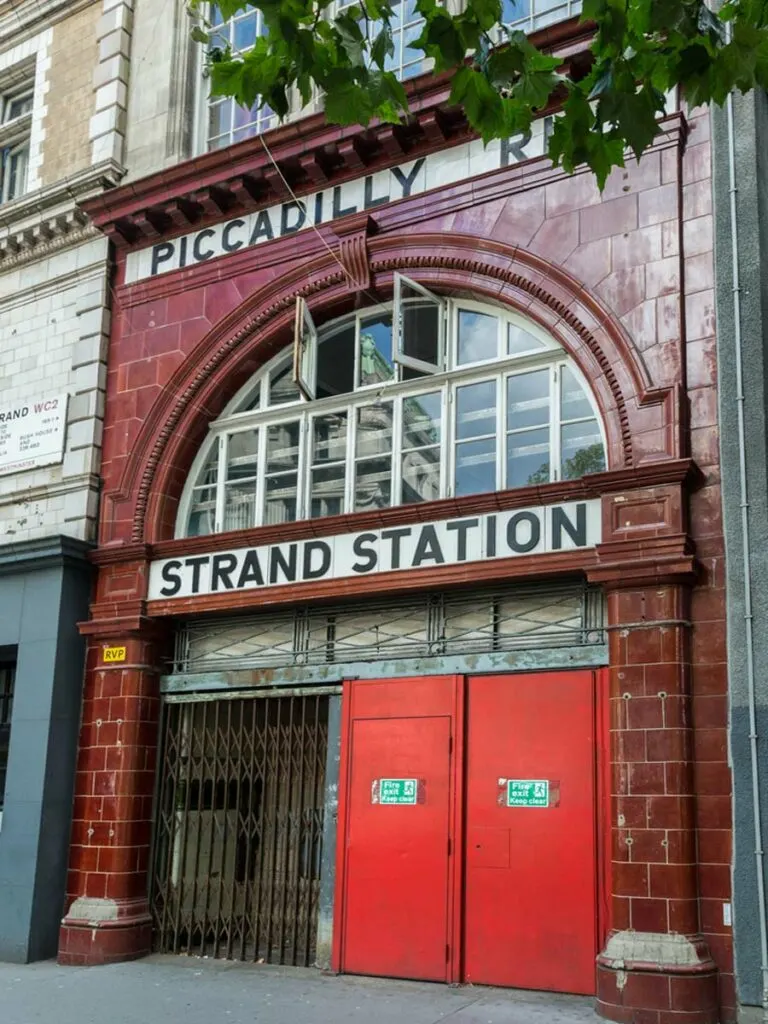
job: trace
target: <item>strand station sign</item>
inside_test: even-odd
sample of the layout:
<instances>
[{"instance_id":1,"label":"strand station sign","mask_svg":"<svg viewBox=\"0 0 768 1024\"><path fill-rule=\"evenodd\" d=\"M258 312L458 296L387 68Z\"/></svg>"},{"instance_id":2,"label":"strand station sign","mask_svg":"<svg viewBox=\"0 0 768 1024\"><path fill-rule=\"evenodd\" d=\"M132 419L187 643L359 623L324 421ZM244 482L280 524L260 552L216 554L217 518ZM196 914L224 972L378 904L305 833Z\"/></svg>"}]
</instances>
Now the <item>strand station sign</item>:
<instances>
[{"instance_id":1,"label":"strand station sign","mask_svg":"<svg viewBox=\"0 0 768 1024\"><path fill-rule=\"evenodd\" d=\"M346 579L375 574L436 567L593 547L601 540L601 516L599 499L486 514L340 535L159 560L150 565L148 598L155 601L238 591L252 591L273 586L332 579Z\"/></svg>"},{"instance_id":2,"label":"strand station sign","mask_svg":"<svg viewBox=\"0 0 768 1024\"><path fill-rule=\"evenodd\" d=\"M240 217L128 254L126 266L126 283L131 283L195 265L307 229L361 211L369 210L544 154L551 129L551 118L541 118L523 135L490 142L487 147L477 140L434 153L402 165L396 166Z\"/></svg>"}]
</instances>

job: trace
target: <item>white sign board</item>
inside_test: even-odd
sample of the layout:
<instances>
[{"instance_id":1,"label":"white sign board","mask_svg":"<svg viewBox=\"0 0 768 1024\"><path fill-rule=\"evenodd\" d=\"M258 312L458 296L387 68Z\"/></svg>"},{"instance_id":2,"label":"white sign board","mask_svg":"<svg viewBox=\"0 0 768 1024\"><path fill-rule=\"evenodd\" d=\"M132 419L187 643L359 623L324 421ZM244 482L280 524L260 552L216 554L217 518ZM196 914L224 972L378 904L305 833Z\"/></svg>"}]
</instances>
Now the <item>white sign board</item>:
<instances>
[{"instance_id":1,"label":"white sign board","mask_svg":"<svg viewBox=\"0 0 768 1024\"><path fill-rule=\"evenodd\" d=\"M494 140L486 146L479 140L463 143L398 166L391 167L357 179L345 182L299 198L246 214L128 254L126 264L126 284L195 265L317 226L360 211L368 210L505 167L545 153L553 119L547 117L536 120L527 132L508 139Z\"/></svg>"},{"instance_id":2,"label":"white sign board","mask_svg":"<svg viewBox=\"0 0 768 1024\"><path fill-rule=\"evenodd\" d=\"M67 400L68 396L64 395L31 399L8 406L0 406L0 476L59 463L63 460L66 424Z\"/></svg>"},{"instance_id":3,"label":"white sign board","mask_svg":"<svg viewBox=\"0 0 768 1024\"><path fill-rule=\"evenodd\" d=\"M599 498L593 500L513 510L339 535L160 560L150 564L149 600L162 600L236 591L250 591L277 585L346 578L423 568L428 572L434 567L594 547L601 540L601 511Z\"/></svg>"}]
</instances>

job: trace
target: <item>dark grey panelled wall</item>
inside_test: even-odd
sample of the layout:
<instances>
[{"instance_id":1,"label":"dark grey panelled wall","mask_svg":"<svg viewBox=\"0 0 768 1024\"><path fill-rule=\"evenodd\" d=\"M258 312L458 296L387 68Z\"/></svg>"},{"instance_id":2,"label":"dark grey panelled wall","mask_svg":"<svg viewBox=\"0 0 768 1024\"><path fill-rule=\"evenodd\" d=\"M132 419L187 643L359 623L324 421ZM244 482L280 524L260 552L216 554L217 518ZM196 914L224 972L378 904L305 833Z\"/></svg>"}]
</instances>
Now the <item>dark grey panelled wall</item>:
<instances>
[{"instance_id":1,"label":"dark grey panelled wall","mask_svg":"<svg viewBox=\"0 0 768 1024\"><path fill-rule=\"evenodd\" d=\"M734 783L734 932L738 997L743 1004L758 1005L762 999L761 963L751 759L750 755L745 580L749 570L753 608L755 682L757 695L757 724L764 846L768 841L768 460L766 346L768 333L768 102L763 92L735 98L733 147L725 110L714 110L716 286L722 483L726 552L730 710L730 750ZM735 314L729 163L731 150L735 161L741 316L741 344L744 369L744 409L749 548L745 555L742 521L736 361L737 336ZM690 367L690 372L702 373L706 367Z\"/></svg>"},{"instance_id":2,"label":"dark grey panelled wall","mask_svg":"<svg viewBox=\"0 0 768 1024\"><path fill-rule=\"evenodd\" d=\"M22 963L56 956L65 889L77 743L81 709L85 646L76 624L87 618L92 576L86 558L88 547L77 541L60 537L16 545L0 545L0 648L16 650L17 664L3 820L0 829L0 960Z\"/></svg>"}]
</instances>

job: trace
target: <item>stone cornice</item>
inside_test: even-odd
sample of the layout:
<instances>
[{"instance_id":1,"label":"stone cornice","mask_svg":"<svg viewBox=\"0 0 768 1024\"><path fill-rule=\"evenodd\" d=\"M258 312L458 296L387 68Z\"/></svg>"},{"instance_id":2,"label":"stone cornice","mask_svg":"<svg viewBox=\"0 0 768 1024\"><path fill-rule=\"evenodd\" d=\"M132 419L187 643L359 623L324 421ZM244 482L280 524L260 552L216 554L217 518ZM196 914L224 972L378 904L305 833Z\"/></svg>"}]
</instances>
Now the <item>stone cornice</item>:
<instances>
[{"instance_id":1,"label":"stone cornice","mask_svg":"<svg viewBox=\"0 0 768 1024\"><path fill-rule=\"evenodd\" d=\"M0 543L0 576L24 573L29 571L67 566L75 566L85 571L90 571L89 555L94 545L66 536L61 535L14 543Z\"/></svg>"},{"instance_id":2,"label":"stone cornice","mask_svg":"<svg viewBox=\"0 0 768 1024\"><path fill-rule=\"evenodd\" d=\"M20 43L36 35L57 21L75 15L99 0L12 0L0 4L0 45Z\"/></svg>"},{"instance_id":3,"label":"stone cornice","mask_svg":"<svg viewBox=\"0 0 768 1024\"><path fill-rule=\"evenodd\" d=\"M0 207L0 271L47 255L95 236L96 232L78 204L116 185L125 171L112 161L106 161Z\"/></svg>"}]
</instances>

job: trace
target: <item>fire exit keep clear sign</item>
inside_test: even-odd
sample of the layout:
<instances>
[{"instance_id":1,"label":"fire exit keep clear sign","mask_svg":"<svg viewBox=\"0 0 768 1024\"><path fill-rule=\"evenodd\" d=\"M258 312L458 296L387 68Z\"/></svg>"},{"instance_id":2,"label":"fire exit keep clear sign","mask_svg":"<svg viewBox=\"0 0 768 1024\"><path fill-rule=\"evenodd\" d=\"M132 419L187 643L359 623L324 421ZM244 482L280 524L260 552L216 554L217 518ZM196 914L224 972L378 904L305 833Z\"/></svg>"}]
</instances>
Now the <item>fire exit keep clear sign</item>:
<instances>
[{"instance_id":1,"label":"fire exit keep clear sign","mask_svg":"<svg viewBox=\"0 0 768 1024\"><path fill-rule=\"evenodd\" d=\"M383 778L379 780L378 793L378 803L388 805L416 805L418 796L418 779L403 779Z\"/></svg>"},{"instance_id":2,"label":"fire exit keep clear sign","mask_svg":"<svg viewBox=\"0 0 768 1024\"><path fill-rule=\"evenodd\" d=\"M545 780L529 780L507 779L507 807L530 807L543 808L548 807L550 802L549 781Z\"/></svg>"}]
</instances>

